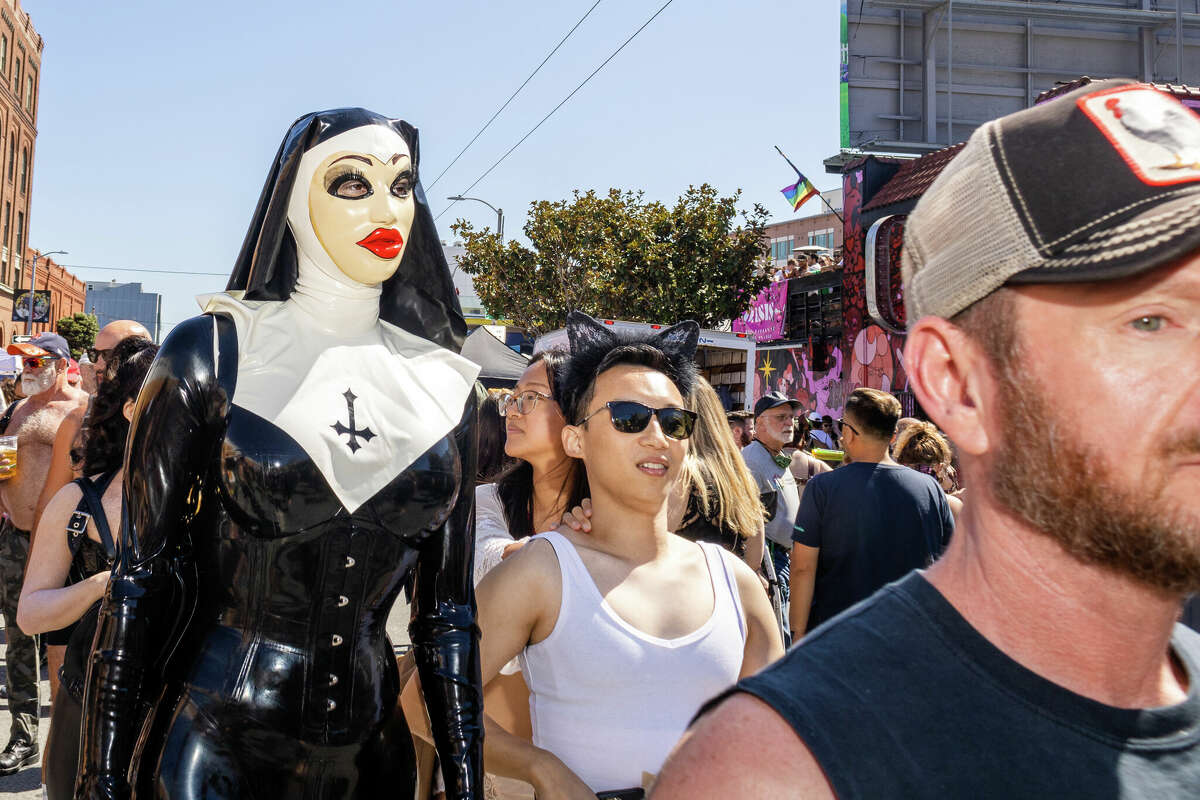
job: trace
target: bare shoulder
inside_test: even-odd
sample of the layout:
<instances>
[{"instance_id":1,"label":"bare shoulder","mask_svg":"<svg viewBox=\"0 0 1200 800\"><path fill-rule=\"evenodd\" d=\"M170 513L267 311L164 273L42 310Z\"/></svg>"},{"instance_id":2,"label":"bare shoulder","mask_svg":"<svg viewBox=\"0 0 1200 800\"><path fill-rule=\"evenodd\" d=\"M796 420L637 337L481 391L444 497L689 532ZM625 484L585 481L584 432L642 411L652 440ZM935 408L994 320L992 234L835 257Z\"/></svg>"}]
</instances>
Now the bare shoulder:
<instances>
[{"instance_id":1,"label":"bare shoulder","mask_svg":"<svg viewBox=\"0 0 1200 800\"><path fill-rule=\"evenodd\" d=\"M82 496L81 489L72 481L66 484L54 494L43 511L38 522L38 534L44 530L64 530L72 512L77 508Z\"/></svg>"},{"instance_id":2,"label":"bare shoulder","mask_svg":"<svg viewBox=\"0 0 1200 800\"><path fill-rule=\"evenodd\" d=\"M506 593L514 586L522 586L522 595L527 597L531 592L538 592L550 586L556 587L561 580L557 557L550 543L541 539L529 542L499 564L485 575L476 588L476 594L485 596L494 592Z\"/></svg>"},{"instance_id":3,"label":"bare shoulder","mask_svg":"<svg viewBox=\"0 0 1200 800\"><path fill-rule=\"evenodd\" d=\"M521 647L528 641L540 641L550 634L557 622L562 590L562 579L556 555L550 542L540 539L529 542L486 574L476 587L476 596L479 609L481 626L486 633L493 624L505 628L518 627L522 632Z\"/></svg>"},{"instance_id":4,"label":"bare shoulder","mask_svg":"<svg viewBox=\"0 0 1200 800\"><path fill-rule=\"evenodd\" d=\"M776 797L824 799L835 796L820 766L789 724L764 702L746 693L736 693L705 714L685 733L660 772L651 795L654 800L754 797Z\"/></svg>"}]
</instances>

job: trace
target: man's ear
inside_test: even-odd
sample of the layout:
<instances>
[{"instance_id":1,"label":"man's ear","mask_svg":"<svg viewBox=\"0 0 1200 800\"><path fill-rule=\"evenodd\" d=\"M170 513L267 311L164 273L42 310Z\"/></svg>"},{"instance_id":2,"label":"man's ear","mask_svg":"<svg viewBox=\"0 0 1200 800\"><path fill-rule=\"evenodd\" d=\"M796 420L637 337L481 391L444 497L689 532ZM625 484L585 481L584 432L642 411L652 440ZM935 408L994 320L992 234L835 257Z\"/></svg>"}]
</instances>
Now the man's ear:
<instances>
[{"instance_id":1,"label":"man's ear","mask_svg":"<svg viewBox=\"0 0 1200 800\"><path fill-rule=\"evenodd\" d=\"M581 426L571 425L565 425L561 431L561 435L564 451L570 458L583 459L585 450L582 435L583 431Z\"/></svg>"},{"instance_id":2,"label":"man's ear","mask_svg":"<svg viewBox=\"0 0 1200 800\"><path fill-rule=\"evenodd\" d=\"M990 440L990 432L997 427L996 384L987 356L979 345L948 320L936 317L925 317L917 322L909 332L904 349L904 362L910 385L922 408L959 449L972 455L981 455L995 448L996 443Z\"/></svg>"}]
</instances>

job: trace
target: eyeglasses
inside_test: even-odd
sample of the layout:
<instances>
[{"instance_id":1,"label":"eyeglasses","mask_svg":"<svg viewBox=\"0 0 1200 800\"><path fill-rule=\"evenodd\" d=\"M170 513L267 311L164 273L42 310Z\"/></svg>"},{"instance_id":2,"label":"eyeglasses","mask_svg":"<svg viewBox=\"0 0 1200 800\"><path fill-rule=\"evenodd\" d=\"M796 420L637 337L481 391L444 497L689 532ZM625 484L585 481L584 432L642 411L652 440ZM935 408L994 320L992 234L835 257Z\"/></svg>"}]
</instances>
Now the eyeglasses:
<instances>
[{"instance_id":1,"label":"eyeglasses","mask_svg":"<svg viewBox=\"0 0 1200 800\"><path fill-rule=\"evenodd\" d=\"M836 421L840 432L843 432L842 428L848 428L856 435L861 435L859 431L852 425L844 420L844 418L841 418Z\"/></svg>"},{"instance_id":2,"label":"eyeglasses","mask_svg":"<svg viewBox=\"0 0 1200 800\"><path fill-rule=\"evenodd\" d=\"M685 409L671 407L661 408L652 408L640 403L629 401L610 401L581 420L578 424L582 425L594 416L607 408L609 412L614 429L623 433L638 433L646 429L652 416L657 416L662 432L670 438L680 440L687 439L692 435L697 417L696 412Z\"/></svg>"},{"instance_id":3,"label":"eyeglasses","mask_svg":"<svg viewBox=\"0 0 1200 800\"><path fill-rule=\"evenodd\" d=\"M499 412L502 417L507 417L511 407L515 406L518 413L525 415L531 414L536 408L539 400L545 400L553 402L553 398L546 394L530 389L517 394L507 393L501 396L499 402Z\"/></svg>"},{"instance_id":4,"label":"eyeglasses","mask_svg":"<svg viewBox=\"0 0 1200 800\"><path fill-rule=\"evenodd\" d=\"M40 369L58 360L59 357L49 356L43 357L27 357L22 359L23 367L29 369Z\"/></svg>"},{"instance_id":5,"label":"eyeglasses","mask_svg":"<svg viewBox=\"0 0 1200 800\"><path fill-rule=\"evenodd\" d=\"M87 350L89 361L94 364L97 363L99 359L104 358L106 361L114 348L102 349L92 347Z\"/></svg>"}]
</instances>

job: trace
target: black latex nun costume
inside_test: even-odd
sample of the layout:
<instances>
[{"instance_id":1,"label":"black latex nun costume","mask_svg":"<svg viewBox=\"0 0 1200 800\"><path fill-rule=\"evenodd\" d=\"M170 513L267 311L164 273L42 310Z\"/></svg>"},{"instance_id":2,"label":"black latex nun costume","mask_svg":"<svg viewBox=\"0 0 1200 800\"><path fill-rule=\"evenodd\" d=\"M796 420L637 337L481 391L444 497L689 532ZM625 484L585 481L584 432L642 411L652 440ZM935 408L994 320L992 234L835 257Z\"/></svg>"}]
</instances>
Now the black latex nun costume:
<instances>
[{"instance_id":1,"label":"black latex nun costume","mask_svg":"<svg viewBox=\"0 0 1200 800\"><path fill-rule=\"evenodd\" d=\"M226 292L201 299L205 314L178 325L164 344L140 394L127 445L125 544L102 605L84 712L80 796L238 797L243 796L412 797L415 766L409 731L395 708L400 686L383 623L402 587L411 581L413 613L410 630L431 726L451 799L482 796L482 706L471 572L477 366L458 355L465 327L430 212L417 181L418 152L415 128L360 108L310 114L294 123L280 148Z\"/></svg>"}]
</instances>

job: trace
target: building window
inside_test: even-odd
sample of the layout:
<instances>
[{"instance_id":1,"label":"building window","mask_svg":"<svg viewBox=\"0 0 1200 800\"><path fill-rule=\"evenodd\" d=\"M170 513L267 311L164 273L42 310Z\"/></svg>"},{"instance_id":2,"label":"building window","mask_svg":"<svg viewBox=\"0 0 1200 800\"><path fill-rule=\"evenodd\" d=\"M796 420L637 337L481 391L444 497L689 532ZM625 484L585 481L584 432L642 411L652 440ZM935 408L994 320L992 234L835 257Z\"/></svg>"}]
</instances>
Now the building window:
<instances>
[{"instance_id":1,"label":"building window","mask_svg":"<svg viewBox=\"0 0 1200 800\"><path fill-rule=\"evenodd\" d=\"M834 250L834 228L819 230L808 233L808 244L821 247L831 250Z\"/></svg>"},{"instance_id":2,"label":"building window","mask_svg":"<svg viewBox=\"0 0 1200 800\"><path fill-rule=\"evenodd\" d=\"M8 37L5 35L0 35L0 74L7 74L8 41Z\"/></svg>"},{"instance_id":3,"label":"building window","mask_svg":"<svg viewBox=\"0 0 1200 800\"><path fill-rule=\"evenodd\" d=\"M20 96L23 58L23 52L19 50L14 65L13 93Z\"/></svg>"},{"instance_id":4,"label":"building window","mask_svg":"<svg viewBox=\"0 0 1200 800\"><path fill-rule=\"evenodd\" d=\"M16 137L14 133L10 137L10 144L8 162L7 177L9 181L12 181L14 174Z\"/></svg>"},{"instance_id":5,"label":"building window","mask_svg":"<svg viewBox=\"0 0 1200 800\"><path fill-rule=\"evenodd\" d=\"M24 212L17 212L16 247L15 245L16 264L18 275L17 279L18 289L23 279L24 231L24 226L25 216Z\"/></svg>"},{"instance_id":6,"label":"building window","mask_svg":"<svg viewBox=\"0 0 1200 800\"><path fill-rule=\"evenodd\" d=\"M22 149L21 163L20 184L20 190L22 194L26 193L28 181L28 150L25 148Z\"/></svg>"},{"instance_id":7,"label":"building window","mask_svg":"<svg viewBox=\"0 0 1200 800\"><path fill-rule=\"evenodd\" d=\"M25 110L32 115L34 106L35 71L31 68L30 73L26 79Z\"/></svg>"},{"instance_id":8,"label":"building window","mask_svg":"<svg viewBox=\"0 0 1200 800\"><path fill-rule=\"evenodd\" d=\"M10 261L9 257L11 238L12 207L10 202L6 202L4 208L3 231L3 240L0 244L0 254L3 265L4 283L11 285L10 278Z\"/></svg>"},{"instance_id":9,"label":"building window","mask_svg":"<svg viewBox=\"0 0 1200 800\"><path fill-rule=\"evenodd\" d=\"M794 246L794 237L784 237L772 240L770 252L771 258L778 264L786 263L786 261L792 254L792 250Z\"/></svg>"}]
</instances>

